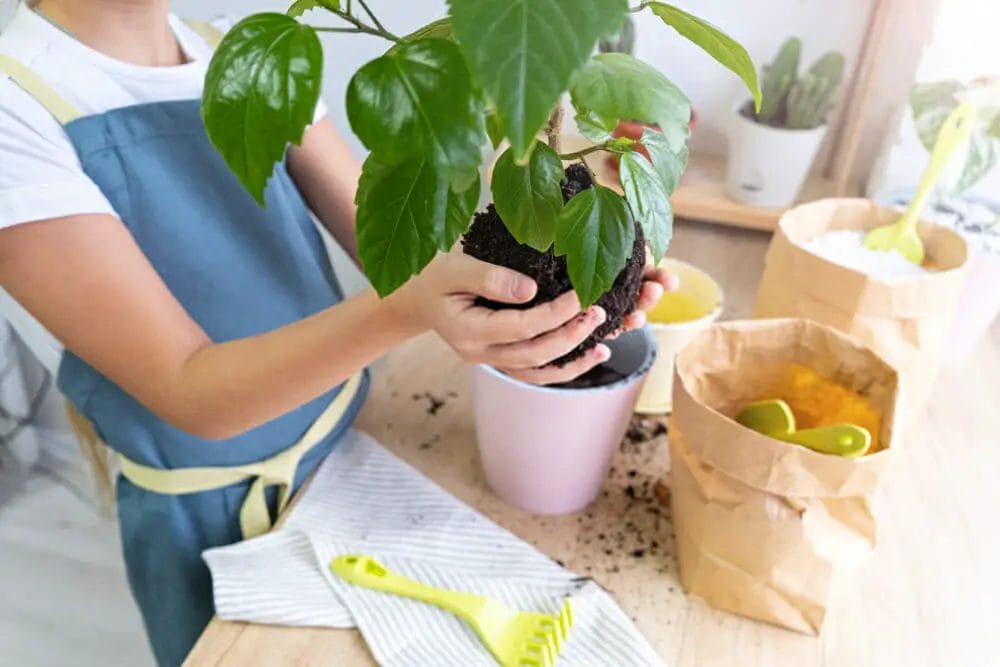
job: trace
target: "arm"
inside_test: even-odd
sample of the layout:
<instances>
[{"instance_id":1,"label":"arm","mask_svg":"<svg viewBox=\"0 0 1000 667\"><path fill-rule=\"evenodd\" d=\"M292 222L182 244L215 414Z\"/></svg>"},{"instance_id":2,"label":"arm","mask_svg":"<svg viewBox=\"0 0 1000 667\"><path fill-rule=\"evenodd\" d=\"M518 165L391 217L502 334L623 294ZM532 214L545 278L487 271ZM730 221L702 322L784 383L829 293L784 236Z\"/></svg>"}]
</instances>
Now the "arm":
<instances>
[{"instance_id":1,"label":"arm","mask_svg":"<svg viewBox=\"0 0 1000 667\"><path fill-rule=\"evenodd\" d=\"M356 207L354 199L361 172L361 164L337 132L327 116L306 130L301 146L291 146L288 152L288 170L310 208L324 226L360 268L355 228Z\"/></svg>"},{"instance_id":2,"label":"arm","mask_svg":"<svg viewBox=\"0 0 1000 667\"><path fill-rule=\"evenodd\" d=\"M510 302L525 302L535 294L534 282L519 274L455 253L440 256L423 273L384 301L368 291L306 319L264 334L224 343L213 343L169 291L119 219L109 215L79 215L20 224L0 230L0 283L65 345L163 419L202 438L226 438L258 426L324 393L406 338L433 327L468 359L527 369L541 365L571 349L597 326L595 314L579 318L579 303L571 296L528 310L491 311L472 305L476 294ZM549 382L574 377L602 359L597 352L574 364L546 373Z\"/></svg>"}]
</instances>

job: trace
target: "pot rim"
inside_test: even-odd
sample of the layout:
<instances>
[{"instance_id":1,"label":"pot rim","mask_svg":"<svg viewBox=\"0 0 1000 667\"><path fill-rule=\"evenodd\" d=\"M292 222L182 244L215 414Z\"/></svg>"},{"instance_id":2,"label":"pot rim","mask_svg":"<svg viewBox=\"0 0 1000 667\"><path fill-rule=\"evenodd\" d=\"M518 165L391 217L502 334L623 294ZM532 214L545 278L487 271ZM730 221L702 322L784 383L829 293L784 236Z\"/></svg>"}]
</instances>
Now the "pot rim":
<instances>
[{"instance_id":1,"label":"pot rim","mask_svg":"<svg viewBox=\"0 0 1000 667\"><path fill-rule=\"evenodd\" d=\"M699 266L681 259L670 257L665 257L658 263L658 267L668 267L669 263L681 264L702 274L714 284L718 293L718 298L713 309L704 315L696 319L664 323L647 321L647 326L651 328L654 332L659 329L665 329L674 330L686 328L690 326L701 325L707 322L711 323L720 318L726 305L725 294L719 282L710 274Z\"/></svg>"},{"instance_id":2,"label":"pot rim","mask_svg":"<svg viewBox=\"0 0 1000 667\"><path fill-rule=\"evenodd\" d=\"M641 329L631 332L642 336L645 346L645 357L637 369L625 377L611 383L594 387L578 388L569 388L530 384L512 377L487 364L475 364L476 368L507 383L514 385L522 389L539 393L559 395L578 394L591 394L615 390L633 384L645 376L653 366L657 356L657 342L648 325L644 325Z\"/></svg>"},{"instance_id":3,"label":"pot rim","mask_svg":"<svg viewBox=\"0 0 1000 667\"><path fill-rule=\"evenodd\" d=\"M828 129L828 121L814 128L803 129L799 128L792 128L776 127L762 123L756 121L743 115L740 110L749 102L753 100L746 98L732 107L732 113L736 116L738 120L756 127L782 134L789 135L797 135L802 136L824 132Z\"/></svg>"}]
</instances>

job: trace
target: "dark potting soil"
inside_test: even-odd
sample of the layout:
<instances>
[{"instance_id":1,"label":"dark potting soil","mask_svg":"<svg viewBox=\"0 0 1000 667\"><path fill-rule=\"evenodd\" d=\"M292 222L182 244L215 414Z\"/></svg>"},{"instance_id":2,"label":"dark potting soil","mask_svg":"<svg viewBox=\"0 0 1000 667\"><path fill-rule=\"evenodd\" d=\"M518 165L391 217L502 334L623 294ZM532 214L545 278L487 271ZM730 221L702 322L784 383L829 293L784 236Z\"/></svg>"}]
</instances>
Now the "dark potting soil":
<instances>
[{"instance_id":1,"label":"dark potting soil","mask_svg":"<svg viewBox=\"0 0 1000 667\"><path fill-rule=\"evenodd\" d=\"M523 309L550 301L571 289L565 257L556 257L552 248L543 253L517 242L509 232L491 203L485 211L477 213L470 228L463 239L463 248L466 253L481 260L511 268L533 278L538 286L536 297L528 303L514 305L479 299L476 304L496 309L512 308ZM635 309L645 262L645 239L640 227L636 223L636 236L631 257L609 291L600 297L597 302L607 313L607 320L578 346L552 363L559 367L578 358L621 327L624 316ZM580 191L594 186L586 166L574 163L567 168L562 185L564 202ZM605 384L621 377L619 373L613 376L600 375L599 366L566 386L587 387ZM584 381L592 372L596 375ZM586 384L575 384L582 381Z\"/></svg>"}]
</instances>

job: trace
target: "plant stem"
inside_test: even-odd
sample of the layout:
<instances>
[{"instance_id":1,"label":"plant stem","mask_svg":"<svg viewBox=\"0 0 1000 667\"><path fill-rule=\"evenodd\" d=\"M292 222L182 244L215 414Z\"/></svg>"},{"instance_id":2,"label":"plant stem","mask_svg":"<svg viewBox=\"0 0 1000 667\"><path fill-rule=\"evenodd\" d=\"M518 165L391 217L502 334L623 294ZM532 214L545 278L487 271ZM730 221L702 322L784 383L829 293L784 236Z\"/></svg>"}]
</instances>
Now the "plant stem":
<instances>
[{"instance_id":1,"label":"plant stem","mask_svg":"<svg viewBox=\"0 0 1000 667\"><path fill-rule=\"evenodd\" d=\"M563 115L563 110L561 101L551 113L544 130L547 137L549 147L553 150L558 153L560 149L560 137Z\"/></svg>"},{"instance_id":2,"label":"plant stem","mask_svg":"<svg viewBox=\"0 0 1000 667\"><path fill-rule=\"evenodd\" d=\"M315 31L320 32L339 33L370 34L368 31L354 27L333 27L311 26Z\"/></svg>"},{"instance_id":3,"label":"plant stem","mask_svg":"<svg viewBox=\"0 0 1000 667\"><path fill-rule=\"evenodd\" d=\"M648 5L648 3L644 2L639 5L635 7L630 7L628 10L629 13L637 13L645 9Z\"/></svg>"},{"instance_id":4,"label":"plant stem","mask_svg":"<svg viewBox=\"0 0 1000 667\"><path fill-rule=\"evenodd\" d=\"M367 15L372 21L379 30L385 31L384 27L379 20L370 9L365 1L366 0L358 0L361 6Z\"/></svg>"},{"instance_id":5,"label":"plant stem","mask_svg":"<svg viewBox=\"0 0 1000 667\"><path fill-rule=\"evenodd\" d=\"M316 30L322 32L349 33L361 33L375 35L394 42L400 42L401 38L387 31L375 18L367 8L364 2L361 2L369 15L378 26L371 26L364 23L347 11L337 10L327 7L328 11L354 26L353 28L311 26Z\"/></svg>"},{"instance_id":6,"label":"plant stem","mask_svg":"<svg viewBox=\"0 0 1000 667\"><path fill-rule=\"evenodd\" d=\"M563 160L573 160L598 151L607 150L607 144L595 144L574 152L565 154L560 154L559 157Z\"/></svg>"}]
</instances>

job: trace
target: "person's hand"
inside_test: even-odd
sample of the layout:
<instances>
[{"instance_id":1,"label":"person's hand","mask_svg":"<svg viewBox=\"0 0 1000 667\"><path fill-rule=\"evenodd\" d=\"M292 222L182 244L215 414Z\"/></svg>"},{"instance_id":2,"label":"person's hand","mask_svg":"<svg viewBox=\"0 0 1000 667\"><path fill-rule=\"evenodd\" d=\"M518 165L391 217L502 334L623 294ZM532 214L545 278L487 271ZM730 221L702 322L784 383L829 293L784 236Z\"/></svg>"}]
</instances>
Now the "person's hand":
<instances>
[{"instance_id":1,"label":"person's hand","mask_svg":"<svg viewBox=\"0 0 1000 667\"><path fill-rule=\"evenodd\" d=\"M614 338L624 332L640 328L646 323L646 315L656 304L665 292L676 290L680 284L677 276L669 273L666 269L658 268L653 261L651 252L647 246L643 280L635 310L624 317L621 329L613 333L609 338Z\"/></svg>"},{"instance_id":2,"label":"person's hand","mask_svg":"<svg viewBox=\"0 0 1000 667\"><path fill-rule=\"evenodd\" d=\"M566 354L586 339L607 317L602 308L594 305L582 313L577 295L571 291L549 302L525 310L511 309L495 310L475 305L478 295L493 301L515 304L527 303L536 295L537 287L532 279L512 270L478 260L458 250L437 257L417 276L384 300L400 324L415 331L435 330L465 361L491 365L520 380L536 384L554 384L574 379L610 357L610 350L604 345L597 345L579 358L561 367L551 366L550 362Z\"/></svg>"}]
</instances>

